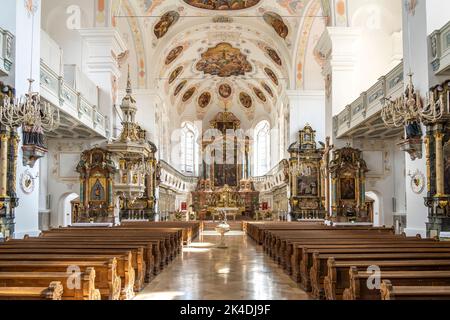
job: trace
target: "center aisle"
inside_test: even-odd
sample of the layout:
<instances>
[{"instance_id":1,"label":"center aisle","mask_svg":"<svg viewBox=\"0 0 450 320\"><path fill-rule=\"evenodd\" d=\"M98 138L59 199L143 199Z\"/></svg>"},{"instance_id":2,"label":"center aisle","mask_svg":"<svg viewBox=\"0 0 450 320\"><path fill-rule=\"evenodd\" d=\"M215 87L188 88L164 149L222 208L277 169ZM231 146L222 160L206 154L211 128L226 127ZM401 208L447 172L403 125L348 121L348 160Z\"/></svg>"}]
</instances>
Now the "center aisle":
<instances>
[{"instance_id":1,"label":"center aisle","mask_svg":"<svg viewBox=\"0 0 450 320\"><path fill-rule=\"evenodd\" d=\"M136 296L135 300L287 300L308 300L308 295L297 286L263 251L259 246L242 232L232 231L226 237L227 249L214 248L221 238L214 232L206 231L200 238L189 247L185 247L182 254L165 270L159 275L140 293Z\"/></svg>"}]
</instances>

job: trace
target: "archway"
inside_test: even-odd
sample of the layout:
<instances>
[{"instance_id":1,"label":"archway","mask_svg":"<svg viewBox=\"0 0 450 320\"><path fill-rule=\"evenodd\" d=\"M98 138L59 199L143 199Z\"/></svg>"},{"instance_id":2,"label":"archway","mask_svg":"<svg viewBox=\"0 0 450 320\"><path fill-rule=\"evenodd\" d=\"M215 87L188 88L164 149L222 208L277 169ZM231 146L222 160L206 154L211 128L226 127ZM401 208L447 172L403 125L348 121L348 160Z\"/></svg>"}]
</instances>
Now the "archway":
<instances>
[{"instance_id":1,"label":"archway","mask_svg":"<svg viewBox=\"0 0 450 320\"><path fill-rule=\"evenodd\" d=\"M383 215L382 208L382 204L381 202L382 200L378 193L374 191L368 191L370 192L366 192L366 202L370 201L371 202L373 203L373 225L376 226L380 226L382 223L382 213Z\"/></svg>"},{"instance_id":2,"label":"archway","mask_svg":"<svg viewBox=\"0 0 450 320\"><path fill-rule=\"evenodd\" d=\"M71 202L76 199L79 198L79 195L75 193L67 193L63 195L62 195L59 201L58 210L58 215L63 218L59 220L63 222L63 226L65 227L72 224L72 206Z\"/></svg>"}]
</instances>

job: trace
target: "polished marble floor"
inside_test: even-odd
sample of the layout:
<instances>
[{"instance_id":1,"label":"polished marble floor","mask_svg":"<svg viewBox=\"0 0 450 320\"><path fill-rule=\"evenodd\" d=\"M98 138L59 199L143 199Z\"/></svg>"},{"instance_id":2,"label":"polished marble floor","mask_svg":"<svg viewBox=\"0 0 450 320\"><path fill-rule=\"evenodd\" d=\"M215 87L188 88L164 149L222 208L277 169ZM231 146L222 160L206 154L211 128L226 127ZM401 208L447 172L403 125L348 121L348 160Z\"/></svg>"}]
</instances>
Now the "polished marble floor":
<instances>
[{"instance_id":1,"label":"polished marble floor","mask_svg":"<svg viewBox=\"0 0 450 320\"><path fill-rule=\"evenodd\" d=\"M242 232L233 231L225 237L229 249L219 249L215 247L220 239L214 232L206 232L195 242L189 247L184 248L183 253L174 261L143 290L135 299L140 300L308 300L308 295L303 291L268 257L264 253L260 247Z\"/></svg>"}]
</instances>

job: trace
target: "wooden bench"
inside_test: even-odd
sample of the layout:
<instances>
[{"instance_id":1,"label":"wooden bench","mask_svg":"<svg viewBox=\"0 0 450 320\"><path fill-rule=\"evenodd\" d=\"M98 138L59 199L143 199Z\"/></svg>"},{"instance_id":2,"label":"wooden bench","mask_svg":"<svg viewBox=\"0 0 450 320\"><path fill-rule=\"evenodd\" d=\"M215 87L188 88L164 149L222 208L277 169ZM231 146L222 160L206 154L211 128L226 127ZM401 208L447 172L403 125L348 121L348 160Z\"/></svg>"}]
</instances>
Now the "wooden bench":
<instances>
[{"instance_id":1,"label":"wooden bench","mask_svg":"<svg viewBox=\"0 0 450 320\"><path fill-rule=\"evenodd\" d=\"M290 275L297 282L301 283L301 274L300 269L302 268L304 274L308 275L308 270L312 265L312 259L311 254L315 249L319 250L324 249L343 249L347 248L366 249L377 247L394 248L424 247L422 248L440 246L440 243L435 241L425 241L414 238L403 238L399 240L386 238L388 239L380 238L381 239L350 238L340 239L334 239L312 240L306 239L301 242L294 243L293 253L290 257L291 261L290 265L290 269L285 269L288 275ZM450 247L448 244L441 246ZM306 249L309 254L304 254ZM308 261L302 261L305 257Z\"/></svg>"},{"instance_id":2,"label":"wooden bench","mask_svg":"<svg viewBox=\"0 0 450 320\"><path fill-rule=\"evenodd\" d=\"M450 252L432 252L416 253L412 252L398 253L359 253L337 254L320 254L317 252L313 252L313 265L310 270L309 278L302 276L302 285L305 280L309 282L313 297L317 299L325 298L324 285L324 279L326 275L328 259L334 257L335 261L356 260L361 260L374 261L375 266L377 261L392 260L450 260Z\"/></svg>"},{"instance_id":3,"label":"wooden bench","mask_svg":"<svg viewBox=\"0 0 450 320\"><path fill-rule=\"evenodd\" d=\"M61 300L63 293L63 285L59 282L55 281L50 283L47 287L0 287L0 300Z\"/></svg>"},{"instance_id":4,"label":"wooden bench","mask_svg":"<svg viewBox=\"0 0 450 320\"><path fill-rule=\"evenodd\" d=\"M392 286L406 286L410 285L415 286L425 286L429 287L436 286L450 286L450 271L434 271L382 271L381 274L380 285L382 280L389 280ZM369 288L368 283L373 274L365 271L358 271L357 267L352 267L349 272L350 274L350 287L344 290L343 297L344 300L380 300L382 297L380 290L382 288Z\"/></svg>"},{"instance_id":5,"label":"wooden bench","mask_svg":"<svg viewBox=\"0 0 450 320\"><path fill-rule=\"evenodd\" d=\"M450 286L393 286L390 280L383 280L381 287L381 299L384 300L450 300Z\"/></svg>"},{"instance_id":6,"label":"wooden bench","mask_svg":"<svg viewBox=\"0 0 450 320\"><path fill-rule=\"evenodd\" d=\"M94 268L87 268L86 271L79 274L73 279L71 279L72 275L64 272L0 272L0 287L42 287L51 282L57 281L62 284L63 288L62 296L62 300L101 300L101 293L95 287L95 272Z\"/></svg>"},{"instance_id":7,"label":"wooden bench","mask_svg":"<svg viewBox=\"0 0 450 320\"><path fill-rule=\"evenodd\" d=\"M131 262L131 252L126 252L128 253L110 255L104 254L87 255L79 254L70 255L68 254L11 254L0 254L0 261L29 261L52 262L63 262L69 265L69 266L78 267L78 262L82 261L86 263L93 262L103 262L112 259L116 259L116 270L117 274L121 279L121 299L126 300L130 300L135 296L134 291L135 274Z\"/></svg>"},{"instance_id":8,"label":"wooden bench","mask_svg":"<svg viewBox=\"0 0 450 320\"><path fill-rule=\"evenodd\" d=\"M113 300L119 300L121 296L121 279L116 272L117 268L117 260L114 258L104 262L100 261L42 261L0 261L0 272L67 272L73 266L78 267L80 272L86 272L86 268L92 268L96 271L95 286L100 292L102 299Z\"/></svg>"},{"instance_id":9,"label":"wooden bench","mask_svg":"<svg viewBox=\"0 0 450 320\"><path fill-rule=\"evenodd\" d=\"M356 260L350 261L344 261L336 262L334 258L328 258L328 270L327 275L324 279L325 298L328 300L341 300L344 290L350 287L350 280L349 271L351 267L355 267L361 270L366 270L370 267L375 265L380 268L382 272L397 271L424 271L428 270L441 271L450 271L450 260L400 260L374 261L360 261Z\"/></svg>"}]
</instances>

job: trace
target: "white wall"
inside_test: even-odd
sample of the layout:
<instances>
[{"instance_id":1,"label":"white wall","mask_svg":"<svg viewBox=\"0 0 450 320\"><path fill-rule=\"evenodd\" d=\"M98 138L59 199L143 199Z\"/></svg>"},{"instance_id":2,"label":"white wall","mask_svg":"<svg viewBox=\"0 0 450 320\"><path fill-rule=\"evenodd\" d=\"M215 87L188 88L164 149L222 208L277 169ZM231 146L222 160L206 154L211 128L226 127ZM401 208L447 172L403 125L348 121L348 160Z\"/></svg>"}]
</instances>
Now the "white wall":
<instances>
[{"instance_id":1,"label":"white wall","mask_svg":"<svg viewBox=\"0 0 450 320\"><path fill-rule=\"evenodd\" d=\"M307 91L299 90L297 91L289 91L288 96L289 96L290 114L290 135L289 140L291 144L298 140L298 131L301 130L308 124L316 131L316 142L320 141L325 142L326 135L325 128L325 95L324 91Z\"/></svg>"},{"instance_id":2,"label":"white wall","mask_svg":"<svg viewBox=\"0 0 450 320\"><path fill-rule=\"evenodd\" d=\"M437 30L442 28L446 24L450 21L450 1L446 0L426 0L427 16L427 29L428 35Z\"/></svg>"}]
</instances>

